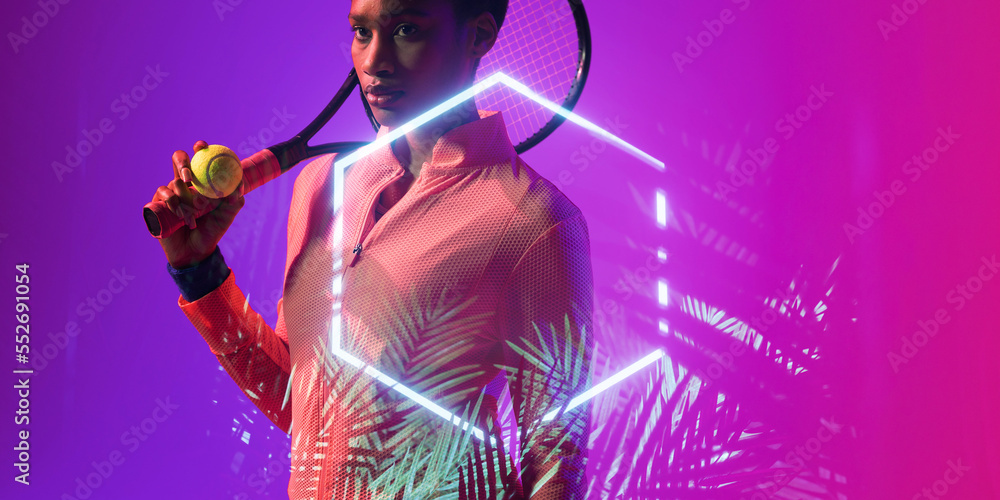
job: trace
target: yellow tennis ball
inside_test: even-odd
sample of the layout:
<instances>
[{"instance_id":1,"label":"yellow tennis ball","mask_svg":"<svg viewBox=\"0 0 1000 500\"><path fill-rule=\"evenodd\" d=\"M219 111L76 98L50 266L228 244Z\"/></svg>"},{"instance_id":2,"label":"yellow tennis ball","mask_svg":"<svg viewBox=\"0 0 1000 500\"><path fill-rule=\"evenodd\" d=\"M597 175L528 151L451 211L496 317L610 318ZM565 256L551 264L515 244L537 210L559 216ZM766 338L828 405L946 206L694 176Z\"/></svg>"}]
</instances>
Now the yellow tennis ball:
<instances>
[{"instance_id":1,"label":"yellow tennis ball","mask_svg":"<svg viewBox=\"0 0 1000 500\"><path fill-rule=\"evenodd\" d=\"M211 198L223 198L233 193L242 179L242 167L239 159L233 151L223 145L209 145L208 147L197 151L191 159L191 168L194 179L192 183L202 195Z\"/></svg>"}]
</instances>

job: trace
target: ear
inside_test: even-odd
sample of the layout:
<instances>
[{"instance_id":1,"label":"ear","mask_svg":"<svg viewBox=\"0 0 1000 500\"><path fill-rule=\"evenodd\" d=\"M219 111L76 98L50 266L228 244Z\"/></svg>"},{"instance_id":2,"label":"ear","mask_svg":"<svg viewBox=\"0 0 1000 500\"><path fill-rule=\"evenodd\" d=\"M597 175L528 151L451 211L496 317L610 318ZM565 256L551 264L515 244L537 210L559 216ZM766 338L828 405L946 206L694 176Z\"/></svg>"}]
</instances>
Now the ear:
<instances>
[{"instance_id":1,"label":"ear","mask_svg":"<svg viewBox=\"0 0 1000 500\"><path fill-rule=\"evenodd\" d=\"M480 59L487 54L497 41L498 35L498 28L495 20L490 12L483 12L476 18L470 21L472 31L474 36L470 55L475 59Z\"/></svg>"}]
</instances>

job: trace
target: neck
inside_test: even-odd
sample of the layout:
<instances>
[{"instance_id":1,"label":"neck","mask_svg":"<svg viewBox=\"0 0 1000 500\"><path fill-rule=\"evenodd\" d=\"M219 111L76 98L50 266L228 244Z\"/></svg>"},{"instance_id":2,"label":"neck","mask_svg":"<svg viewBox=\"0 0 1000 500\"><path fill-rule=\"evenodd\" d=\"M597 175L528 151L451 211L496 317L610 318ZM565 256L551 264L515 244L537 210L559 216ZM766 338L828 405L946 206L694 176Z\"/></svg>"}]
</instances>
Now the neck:
<instances>
[{"instance_id":1,"label":"neck","mask_svg":"<svg viewBox=\"0 0 1000 500\"><path fill-rule=\"evenodd\" d=\"M478 111L473 98L466 103L458 106L416 129L409 132L402 138L398 139L392 143L393 152L414 177L418 177L422 166L425 161L432 159L433 150L439 139L450 130L479 119Z\"/></svg>"}]
</instances>

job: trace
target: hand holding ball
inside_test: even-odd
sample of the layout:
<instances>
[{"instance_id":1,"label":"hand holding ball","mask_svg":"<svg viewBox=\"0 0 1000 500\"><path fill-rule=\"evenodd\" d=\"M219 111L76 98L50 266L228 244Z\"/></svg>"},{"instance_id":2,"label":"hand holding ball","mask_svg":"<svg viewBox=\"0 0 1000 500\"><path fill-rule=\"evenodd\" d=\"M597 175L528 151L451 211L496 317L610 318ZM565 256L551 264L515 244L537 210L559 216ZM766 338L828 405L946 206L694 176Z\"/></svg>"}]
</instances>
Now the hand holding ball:
<instances>
[{"instance_id":1,"label":"hand holding ball","mask_svg":"<svg viewBox=\"0 0 1000 500\"><path fill-rule=\"evenodd\" d=\"M191 172L193 176L192 184L200 194L209 198L224 198L233 193L242 180L242 167L239 159L233 151L223 145L210 145L205 148L197 151L191 159Z\"/></svg>"}]
</instances>

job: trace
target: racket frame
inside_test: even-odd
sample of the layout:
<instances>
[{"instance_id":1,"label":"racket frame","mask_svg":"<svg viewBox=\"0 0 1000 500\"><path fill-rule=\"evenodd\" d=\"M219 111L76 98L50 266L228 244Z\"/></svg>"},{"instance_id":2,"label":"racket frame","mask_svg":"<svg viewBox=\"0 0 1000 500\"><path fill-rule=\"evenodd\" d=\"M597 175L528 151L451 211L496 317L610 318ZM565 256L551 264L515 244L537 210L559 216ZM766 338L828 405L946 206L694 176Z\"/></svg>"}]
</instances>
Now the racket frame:
<instances>
[{"instance_id":1,"label":"racket frame","mask_svg":"<svg viewBox=\"0 0 1000 500\"><path fill-rule=\"evenodd\" d=\"M589 21L582 0L566 0L570 6L577 32L579 54L576 75L571 83L569 91L561 104L564 109L572 111L578 102L587 81L591 65L592 41ZM516 153L522 154L535 146L550 135L566 120L565 115L555 114L552 118L538 131L515 146ZM380 125L372 113L371 108L364 94L364 89L359 88L359 94L369 119L375 132L379 131Z\"/></svg>"}]
</instances>

